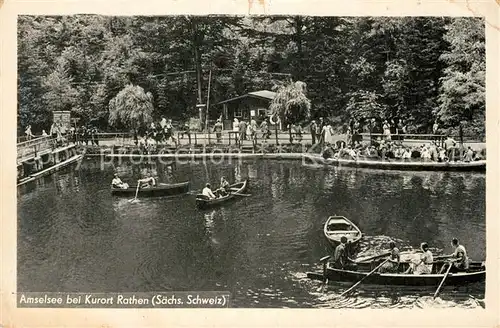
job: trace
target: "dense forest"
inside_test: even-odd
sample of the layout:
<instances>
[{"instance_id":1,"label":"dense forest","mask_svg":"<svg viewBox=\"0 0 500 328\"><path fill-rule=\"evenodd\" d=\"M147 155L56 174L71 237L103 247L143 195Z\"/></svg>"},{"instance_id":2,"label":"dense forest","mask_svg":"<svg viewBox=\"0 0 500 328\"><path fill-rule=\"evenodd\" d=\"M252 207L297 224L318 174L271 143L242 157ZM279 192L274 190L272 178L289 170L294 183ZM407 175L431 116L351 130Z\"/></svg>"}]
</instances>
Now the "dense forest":
<instances>
[{"instance_id":1,"label":"dense forest","mask_svg":"<svg viewBox=\"0 0 500 328\"><path fill-rule=\"evenodd\" d=\"M18 127L22 129L30 123L36 132L50 125L53 110L71 110L73 116L80 117L82 123L95 122L107 124L111 107L116 106L115 96L127 87L145 93L144 99L151 101L153 117L164 115L175 120L182 120L198 115L196 104L207 102L208 72L212 70L210 104L235 96L261 89L273 90L292 81L303 81L307 87L307 96L310 100L312 117L327 117L340 126L351 118L364 119L372 117L403 118L408 122L409 132L429 133L436 119L444 129L454 133L460 124L467 135L484 136L485 106L485 53L484 20L479 18L421 17L339 17L271 16L239 17L221 16L115 17L91 15L69 16L19 16L18 24ZM212 117L219 108L213 107Z\"/></svg>"}]
</instances>

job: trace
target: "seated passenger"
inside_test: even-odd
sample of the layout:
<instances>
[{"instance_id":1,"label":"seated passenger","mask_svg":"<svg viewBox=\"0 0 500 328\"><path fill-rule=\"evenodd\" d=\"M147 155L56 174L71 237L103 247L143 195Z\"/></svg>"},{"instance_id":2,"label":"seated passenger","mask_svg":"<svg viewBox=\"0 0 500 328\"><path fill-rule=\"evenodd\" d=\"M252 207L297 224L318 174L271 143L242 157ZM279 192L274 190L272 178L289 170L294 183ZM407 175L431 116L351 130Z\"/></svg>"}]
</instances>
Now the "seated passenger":
<instances>
[{"instance_id":1,"label":"seated passenger","mask_svg":"<svg viewBox=\"0 0 500 328\"><path fill-rule=\"evenodd\" d=\"M411 158L411 153L409 149L407 148L405 148L402 155L402 159L406 160L410 160Z\"/></svg>"},{"instance_id":2,"label":"seated passenger","mask_svg":"<svg viewBox=\"0 0 500 328\"><path fill-rule=\"evenodd\" d=\"M224 196L228 194L230 190L229 189L229 182L224 178L226 177L221 177L221 179L220 188L216 190L215 194L218 196Z\"/></svg>"},{"instance_id":3,"label":"seated passenger","mask_svg":"<svg viewBox=\"0 0 500 328\"><path fill-rule=\"evenodd\" d=\"M444 148L440 147L438 149L438 162L444 162L448 160L447 156L446 155L446 150Z\"/></svg>"},{"instance_id":4,"label":"seated passenger","mask_svg":"<svg viewBox=\"0 0 500 328\"><path fill-rule=\"evenodd\" d=\"M431 159L431 154L428 148L426 147L425 146L422 150L421 154L421 158L425 161L430 161Z\"/></svg>"},{"instance_id":5,"label":"seated passenger","mask_svg":"<svg viewBox=\"0 0 500 328\"><path fill-rule=\"evenodd\" d=\"M398 271L400 260L400 252L393 241L391 241L389 245L391 252L390 256L388 260L385 264L380 267L379 272L382 273L397 273Z\"/></svg>"},{"instance_id":6,"label":"seated passenger","mask_svg":"<svg viewBox=\"0 0 500 328\"><path fill-rule=\"evenodd\" d=\"M421 245L421 249L423 253L420 257L420 259L415 263L410 263L410 267L408 269L405 273L412 273L417 275L424 274L428 274L432 273L433 259L433 255L429 249L429 247L427 243L422 243Z\"/></svg>"},{"instance_id":7,"label":"seated passenger","mask_svg":"<svg viewBox=\"0 0 500 328\"><path fill-rule=\"evenodd\" d=\"M469 146L463 157L463 158L465 162L469 162L473 161L473 157L474 153L470 146Z\"/></svg>"},{"instance_id":8,"label":"seated passenger","mask_svg":"<svg viewBox=\"0 0 500 328\"><path fill-rule=\"evenodd\" d=\"M123 182L119 177L117 173L115 173L112 182L112 187L116 188L125 189L129 188L129 186L128 184Z\"/></svg>"}]
</instances>

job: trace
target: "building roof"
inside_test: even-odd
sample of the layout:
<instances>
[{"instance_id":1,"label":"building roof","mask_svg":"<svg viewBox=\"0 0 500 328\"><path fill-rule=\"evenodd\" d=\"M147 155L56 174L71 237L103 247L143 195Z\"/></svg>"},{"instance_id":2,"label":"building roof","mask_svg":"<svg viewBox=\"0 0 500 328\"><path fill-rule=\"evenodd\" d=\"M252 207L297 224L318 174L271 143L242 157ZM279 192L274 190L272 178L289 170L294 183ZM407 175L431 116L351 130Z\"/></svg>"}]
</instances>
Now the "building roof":
<instances>
[{"instance_id":1,"label":"building roof","mask_svg":"<svg viewBox=\"0 0 500 328\"><path fill-rule=\"evenodd\" d=\"M261 90L259 91L249 92L249 93L225 100L218 103L216 104L222 104L230 102L244 98L249 97L270 100L274 99L276 93L272 91L266 90Z\"/></svg>"}]
</instances>

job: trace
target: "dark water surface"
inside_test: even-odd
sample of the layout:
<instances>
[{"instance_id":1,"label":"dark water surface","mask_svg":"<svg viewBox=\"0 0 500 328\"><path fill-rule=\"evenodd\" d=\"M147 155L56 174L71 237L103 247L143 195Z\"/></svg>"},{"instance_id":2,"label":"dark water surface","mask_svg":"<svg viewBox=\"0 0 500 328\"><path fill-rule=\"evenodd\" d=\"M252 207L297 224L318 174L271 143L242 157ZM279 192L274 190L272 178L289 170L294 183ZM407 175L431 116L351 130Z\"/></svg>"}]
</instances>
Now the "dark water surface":
<instances>
[{"instance_id":1,"label":"dark water surface","mask_svg":"<svg viewBox=\"0 0 500 328\"><path fill-rule=\"evenodd\" d=\"M222 290L232 292L232 307L327 307L331 308L456 307L470 308L479 306L473 298L484 298L484 287L475 285L454 289L446 286L439 298L432 300L433 290L362 286L349 297L340 300L335 298L350 284L330 284L326 293L318 292L321 283L306 278L306 272L320 269L317 259L332 252L322 233L323 223L329 215L338 214L351 219L366 235L360 246L366 254L386 248L388 240L395 239L401 248L417 248L424 240L437 252L451 253L449 242L455 236L467 247L470 257L475 260L485 260L485 175L468 173L379 171L304 165L300 162L255 160L226 162L218 164L177 164L172 166L155 163L137 165L125 162L102 165L96 160L85 160L79 168L72 167L18 189L18 291L112 292ZM193 193L210 180L215 185L223 174L229 181L250 178L250 197L245 197L217 209L201 211L195 208L194 194L167 198L152 198L133 203L126 197L110 196L109 185L115 169L125 181L131 181L148 172L158 176L161 182L190 181Z\"/></svg>"}]
</instances>

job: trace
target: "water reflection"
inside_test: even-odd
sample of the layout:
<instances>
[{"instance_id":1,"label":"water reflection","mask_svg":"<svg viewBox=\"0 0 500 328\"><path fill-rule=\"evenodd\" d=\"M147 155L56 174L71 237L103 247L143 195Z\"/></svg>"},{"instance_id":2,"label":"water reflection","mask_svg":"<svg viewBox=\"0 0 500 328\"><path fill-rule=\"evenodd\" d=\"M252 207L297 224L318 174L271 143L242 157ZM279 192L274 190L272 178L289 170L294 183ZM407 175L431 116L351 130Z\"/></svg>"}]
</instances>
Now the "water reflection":
<instances>
[{"instance_id":1,"label":"water reflection","mask_svg":"<svg viewBox=\"0 0 500 328\"><path fill-rule=\"evenodd\" d=\"M228 162L220 165L190 163L169 165L153 161L144 165L134 165L127 161L115 162L103 167L90 161L83 161L80 171L65 170L18 189L18 281L20 290L90 291L228 290L232 293L234 307L413 307L442 306L477 307L478 302L468 295L481 299L484 292L476 287L460 290L444 290L440 300L430 301L427 294L404 289L383 290L364 286L348 299L333 299L349 286L333 284L326 294L316 292L319 284L304 277L306 271L321 270L317 259L333 251L322 235L322 226L328 216L334 214L344 215L357 224L366 236L361 242L361 252L367 256L386 248L389 241L394 240L401 249L415 249L425 240L437 252L450 252L449 242L454 236L465 244L472 259L481 260L485 258L485 175L433 172L393 172L335 167L331 168L302 166L298 162L253 160ZM223 175L231 182L250 178L250 197L243 197L221 207L206 211L197 210L193 195L165 198L139 198L139 202L130 202L130 198L110 195L109 184L115 171L131 182L146 173L156 174L161 182L190 181L193 194L199 191L207 181L217 183Z\"/></svg>"}]
</instances>

